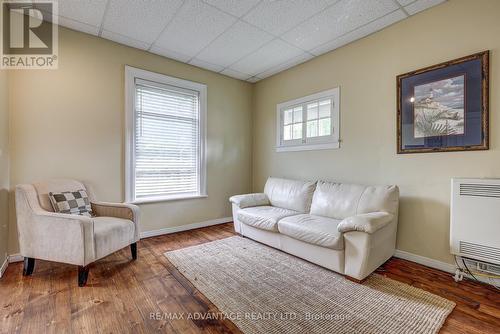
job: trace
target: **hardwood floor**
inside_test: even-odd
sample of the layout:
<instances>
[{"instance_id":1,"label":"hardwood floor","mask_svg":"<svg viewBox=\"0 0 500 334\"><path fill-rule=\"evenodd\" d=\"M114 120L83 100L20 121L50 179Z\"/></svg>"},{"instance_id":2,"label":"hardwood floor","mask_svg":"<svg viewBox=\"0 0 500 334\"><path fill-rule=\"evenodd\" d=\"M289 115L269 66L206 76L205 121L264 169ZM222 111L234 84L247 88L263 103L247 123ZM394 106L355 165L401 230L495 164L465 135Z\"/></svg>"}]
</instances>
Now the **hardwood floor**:
<instances>
[{"instance_id":1,"label":"hardwood floor","mask_svg":"<svg viewBox=\"0 0 500 334\"><path fill-rule=\"evenodd\" d=\"M230 320L198 319L188 319L187 313L204 313L217 311L214 305L191 285L163 256L164 252L231 236L233 232L232 223L145 239L138 243L139 260L131 262L130 249L126 248L91 265L87 286L80 289L77 284L77 267L37 260L33 276L22 277L22 262L10 264L4 276L0 281L0 333L140 333L155 332L178 333L241 333ZM455 302L457 306L447 320L441 333L500 333L500 293L492 287L470 281L455 283L449 274L407 261L393 258L376 271L381 274L442 296ZM167 313L179 315L177 319L163 317Z\"/></svg>"}]
</instances>

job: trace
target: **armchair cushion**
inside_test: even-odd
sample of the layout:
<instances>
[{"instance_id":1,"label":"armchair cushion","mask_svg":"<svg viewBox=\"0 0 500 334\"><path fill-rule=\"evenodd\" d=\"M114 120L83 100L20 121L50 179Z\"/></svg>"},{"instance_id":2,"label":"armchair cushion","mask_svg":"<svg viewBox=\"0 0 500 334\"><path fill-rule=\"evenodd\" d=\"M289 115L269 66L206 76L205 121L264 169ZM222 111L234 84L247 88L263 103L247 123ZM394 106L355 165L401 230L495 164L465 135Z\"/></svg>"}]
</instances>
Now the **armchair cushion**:
<instances>
[{"instance_id":1,"label":"armchair cushion","mask_svg":"<svg viewBox=\"0 0 500 334\"><path fill-rule=\"evenodd\" d=\"M338 231L343 233L352 231L356 231L365 232L371 234L375 232L390 223L393 219L394 215L384 212L373 212L371 213L361 214L349 217L342 220L338 226Z\"/></svg>"},{"instance_id":2,"label":"armchair cushion","mask_svg":"<svg viewBox=\"0 0 500 334\"><path fill-rule=\"evenodd\" d=\"M135 230L134 224L131 220L113 217L93 217L94 225L94 230L95 246L96 260L104 257L135 242L134 234Z\"/></svg>"},{"instance_id":3,"label":"armchair cushion","mask_svg":"<svg viewBox=\"0 0 500 334\"><path fill-rule=\"evenodd\" d=\"M74 214L92 217L92 211L89 198L85 190L82 189L77 191L66 191L58 193L49 192L49 198L55 212L57 213Z\"/></svg>"},{"instance_id":4,"label":"armchair cushion","mask_svg":"<svg viewBox=\"0 0 500 334\"><path fill-rule=\"evenodd\" d=\"M266 194L262 193L251 193L253 194L236 195L229 198L230 202L237 205L241 209L249 207L257 206L261 206L270 205L269 200Z\"/></svg>"}]
</instances>

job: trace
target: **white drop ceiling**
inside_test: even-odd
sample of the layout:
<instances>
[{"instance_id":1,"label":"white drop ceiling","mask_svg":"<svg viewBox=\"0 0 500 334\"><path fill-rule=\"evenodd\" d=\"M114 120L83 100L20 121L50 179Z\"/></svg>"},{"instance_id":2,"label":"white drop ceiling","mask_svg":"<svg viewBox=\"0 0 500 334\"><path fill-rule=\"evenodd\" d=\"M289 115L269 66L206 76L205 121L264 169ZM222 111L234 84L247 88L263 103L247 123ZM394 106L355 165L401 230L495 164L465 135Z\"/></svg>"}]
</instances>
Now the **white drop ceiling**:
<instances>
[{"instance_id":1,"label":"white drop ceiling","mask_svg":"<svg viewBox=\"0 0 500 334\"><path fill-rule=\"evenodd\" d=\"M446 0L59 0L59 25L104 38L249 82L255 82L373 33L419 12L439 4Z\"/></svg>"}]
</instances>

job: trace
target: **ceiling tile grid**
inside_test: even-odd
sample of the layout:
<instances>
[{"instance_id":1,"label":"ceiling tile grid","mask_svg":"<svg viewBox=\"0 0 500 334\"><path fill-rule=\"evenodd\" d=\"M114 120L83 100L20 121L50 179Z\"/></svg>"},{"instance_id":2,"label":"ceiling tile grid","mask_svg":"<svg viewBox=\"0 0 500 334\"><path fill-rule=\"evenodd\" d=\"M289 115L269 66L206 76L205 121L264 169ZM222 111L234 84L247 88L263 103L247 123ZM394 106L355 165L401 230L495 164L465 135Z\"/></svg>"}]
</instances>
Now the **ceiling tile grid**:
<instances>
[{"instance_id":1,"label":"ceiling tile grid","mask_svg":"<svg viewBox=\"0 0 500 334\"><path fill-rule=\"evenodd\" d=\"M445 0L216 0L59 0L59 25L104 38L235 78L253 83L376 32L410 16L447 1Z\"/></svg>"}]
</instances>

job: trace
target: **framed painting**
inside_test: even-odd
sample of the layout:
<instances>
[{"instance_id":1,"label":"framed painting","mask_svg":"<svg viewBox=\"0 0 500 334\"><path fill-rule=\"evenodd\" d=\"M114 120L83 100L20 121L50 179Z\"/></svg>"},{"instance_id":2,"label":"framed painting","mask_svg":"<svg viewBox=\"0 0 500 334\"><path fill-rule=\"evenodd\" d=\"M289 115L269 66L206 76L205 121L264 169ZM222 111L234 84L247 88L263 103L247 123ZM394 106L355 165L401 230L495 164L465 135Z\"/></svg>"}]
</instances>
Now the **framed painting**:
<instances>
[{"instance_id":1,"label":"framed painting","mask_svg":"<svg viewBox=\"0 0 500 334\"><path fill-rule=\"evenodd\" d=\"M398 154L409 153L484 150L489 149L489 122L488 118L489 110L489 50L397 76L397 130Z\"/></svg>"}]
</instances>

